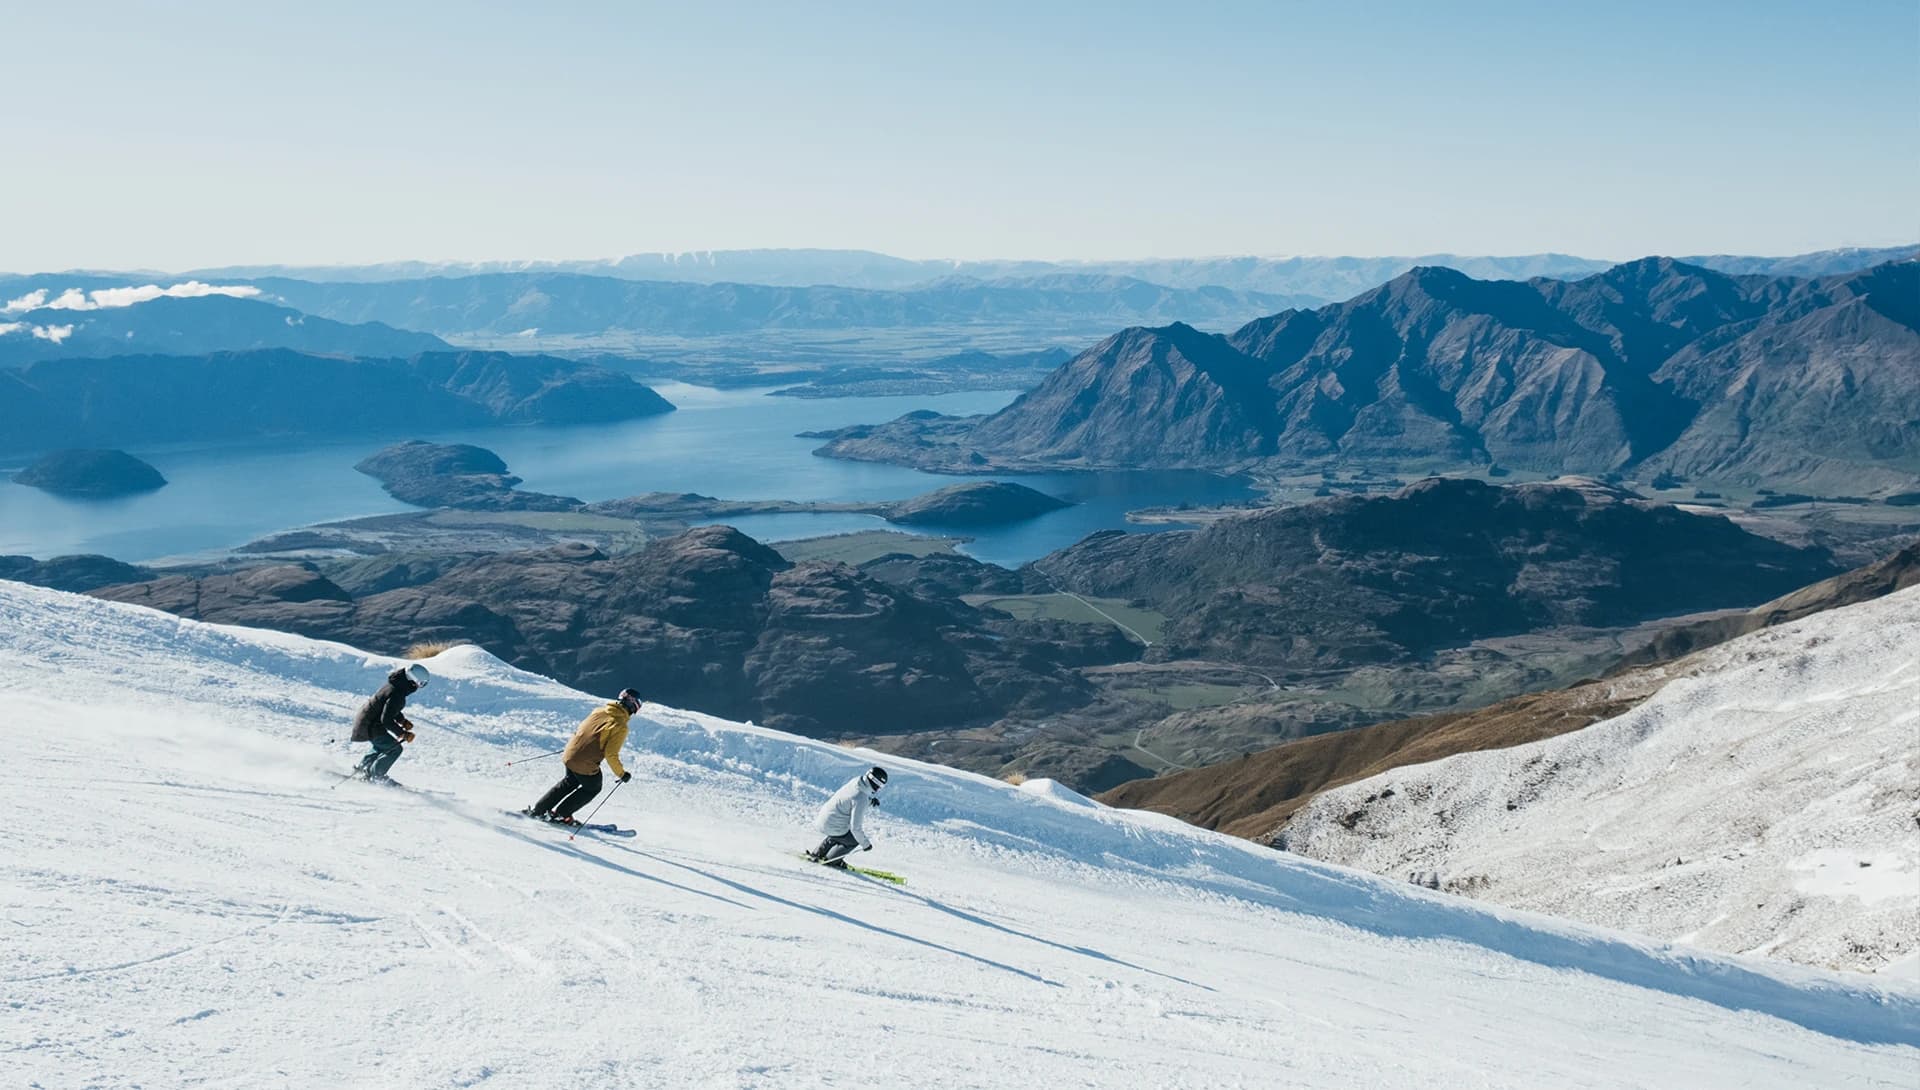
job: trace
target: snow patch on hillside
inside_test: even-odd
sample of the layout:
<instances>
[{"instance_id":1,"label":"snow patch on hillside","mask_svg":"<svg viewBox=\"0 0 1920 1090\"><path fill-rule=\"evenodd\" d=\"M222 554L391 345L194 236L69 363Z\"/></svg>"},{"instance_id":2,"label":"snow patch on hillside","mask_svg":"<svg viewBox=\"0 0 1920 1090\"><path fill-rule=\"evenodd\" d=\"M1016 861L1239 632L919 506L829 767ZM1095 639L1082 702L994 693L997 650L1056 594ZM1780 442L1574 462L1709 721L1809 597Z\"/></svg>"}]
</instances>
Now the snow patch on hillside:
<instances>
[{"instance_id":1,"label":"snow patch on hillside","mask_svg":"<svg viewBox=\"0 0 1920 1090\"><path fill-rule=\"evenodd\" d=\"M1325 793L1299 812L1285 831L1289 850L1397 877L1437 870L1444 890L1720 950L1856 970L1900 969L1920 944L1920 587L1900 593L1750 635L1688 659L1687 674L1627 715L1546 741L1406 767Z\"/></svg>"}]
</instances>

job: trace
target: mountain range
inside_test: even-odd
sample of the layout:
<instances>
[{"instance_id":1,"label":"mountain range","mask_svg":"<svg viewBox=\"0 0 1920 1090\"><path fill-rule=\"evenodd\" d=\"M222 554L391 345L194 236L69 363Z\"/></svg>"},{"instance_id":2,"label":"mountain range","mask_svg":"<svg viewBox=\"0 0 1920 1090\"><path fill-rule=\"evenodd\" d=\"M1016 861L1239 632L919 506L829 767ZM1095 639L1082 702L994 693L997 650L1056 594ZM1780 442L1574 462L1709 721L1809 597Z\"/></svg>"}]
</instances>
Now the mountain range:
<instances>
[{"instance_id":1,"label":"mountain range","mask_svg":"<svg viewBox=\"0 0 1920 1090\"><path fill-rule=\"evenodd\" d=\"M696 337L767 330L785 331L916 328L987 323L1037 325L1053 332L1109 328L1117 321L1182 320L1226 328L1277 308L1300 303L1300 296L1215 287L1173 288L1122 276L1056 273L1038 277L981 279L951 276L905 289L634 280L569 273L489 273L388 282L320 282L274 278L249 281L268 297L307 312L349 322L381 322L455 337L544 336L599 336L619 332Z\"/></svg>"},{"instance_id":2,"label":"mountain range","mask_svg":"<svg viewBox=\"0 0 1920 1090\"><path fill-rule=\"evenodd\" d=\"M756 284L795 287L821 285L890 290L910 289L955 276L986 280L1059 275L1132 278L1176 288L1222 287L1233 291L1308 295L1324 302L1348 298L1419 266L1447 266L1481 279L1574 278L1605 270L1614 262L1554 253L1510 256L1478 256L1441 253L1409 256L1239 256L1091 261L906 259L864 250L807 249L758 249L635 254L613 259L565 261L407 262L329 266L249 265L198 269L181 275L251 280L278 277L320 282L387 281L502 273L569 273L634 280ZM1728 272L1817 277L1855 271L1888 261L1920 256L1920 245L1880 248L1849 247L1783 257L1704 255L1680 258L1688 263Z\"/></svg>"},{"instance_id":3,"label":"mountain range","mask_svg":"<svg viewBox=\"0 0 1920 1090\"><path fill-rule=\"evenodd\" d=\"M1074 358L1005 409L982 418L912 417L831 433L822 454L957 472L1112 467L1171 467L1274 471L1347 464L1413 468L1502 467L1548 473L1607 474L1630 468L1724 483L1803 486L1842 496L1910 489L1920 460L1920 262L1894 263L1843 276L1814 279L1728 275L1664 258L1648 258L1581 280L1480 281L1445 268L1420 267L1340 305L1275 313L1221 337L1182 324L1124 330Z\"/></svg>"},{"instance_id":4,"label":"mountain range","mask_svg":"<svg viewBox=\"0 0 1920 1090\"><path fill-rule=\"evenodd\" d=\"M379 322L347 324L254 299L213 294L194 297L161 297L127 305L78 310L48 307L21 308L0 314L0 368L42 361L85 359L122 355L198 356L209 353L278 348L319 355L391 358L452 349L451 345L431 334L399 329Z\"/></svg>"}]
</instances>

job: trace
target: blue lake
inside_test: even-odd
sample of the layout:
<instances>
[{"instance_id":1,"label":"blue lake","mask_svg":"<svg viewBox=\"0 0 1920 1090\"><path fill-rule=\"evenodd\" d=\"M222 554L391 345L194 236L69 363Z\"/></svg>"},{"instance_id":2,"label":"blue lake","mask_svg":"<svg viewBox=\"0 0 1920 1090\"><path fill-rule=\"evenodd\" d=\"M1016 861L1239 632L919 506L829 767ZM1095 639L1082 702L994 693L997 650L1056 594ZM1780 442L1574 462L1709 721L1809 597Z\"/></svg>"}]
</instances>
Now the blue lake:
<instances>
[{"instance_id":1,"label":"blue lake","mask_svg":"<svg viewBox=\"0 0 1920 1090\"><path fill-rule=\"evenodd\" d=\"M481 429L417 437L479 444L498 453L529 489L597 501L651 491L694 492L723 498L858 501L904 498L963 480L900 467L814 457L819 441L796 438L796 432L883 421L919 408L959 414L995 411L1016 396L1012 391L883 398L807 399L773 397L765 390L723 391L674 383L657 387L680 411L614 425ZM97 552L136 562L225 550L275 531L343 518L411 510L351 466L392 438L339 442L134 450L168 477L168 487L146 495L103 501L66 500L0 480L0 552L44 556ZM1009 527L952 532L974 538L965 551L981 559L1014 567L1104 528L1141 529L1124 523L1125 511L1148 506L1236 501L1255 495L1245 482L1199 472L1000 475L1075 503L1072 507ZM725 519L757 539L774 541L890 525L868 516L794 514Z\"/></svg>"}]
</instances>

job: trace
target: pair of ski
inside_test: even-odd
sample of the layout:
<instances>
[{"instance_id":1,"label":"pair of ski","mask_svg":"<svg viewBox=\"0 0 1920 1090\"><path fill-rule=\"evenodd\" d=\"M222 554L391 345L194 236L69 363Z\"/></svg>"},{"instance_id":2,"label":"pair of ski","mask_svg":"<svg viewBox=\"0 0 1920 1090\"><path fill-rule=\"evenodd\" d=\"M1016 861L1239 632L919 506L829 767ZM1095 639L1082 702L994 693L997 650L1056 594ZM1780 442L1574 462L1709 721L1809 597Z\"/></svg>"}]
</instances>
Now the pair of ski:
<instances>
[{"instance_id":1,"label":"pair of ski","mask_svg":"<svg viewBox=\"0 0 1920 1090\"><path fill-rule=\"evenodd\" d=\"M584 823L568 824L546 820L524 811L504 811L510 816L534 820L558 829L563 829L573 832L583 832L622 837L630 837L637 836L637 830L625 829L610 823L602 823L588 824Z\"/></svg>"},{"instance_id":2,"label":"pair of ski","mask_svg":"<svg viewBox=\"0 0 1920 1090\"><path fill-rule=\"evenodd\" d=\"M907 880L903 877L887 871L858 867L848 864L838 867L830 866L806 852L800 852L799 857L824 869L839 870L903 886Z\"/></svg>"}]
</instances>

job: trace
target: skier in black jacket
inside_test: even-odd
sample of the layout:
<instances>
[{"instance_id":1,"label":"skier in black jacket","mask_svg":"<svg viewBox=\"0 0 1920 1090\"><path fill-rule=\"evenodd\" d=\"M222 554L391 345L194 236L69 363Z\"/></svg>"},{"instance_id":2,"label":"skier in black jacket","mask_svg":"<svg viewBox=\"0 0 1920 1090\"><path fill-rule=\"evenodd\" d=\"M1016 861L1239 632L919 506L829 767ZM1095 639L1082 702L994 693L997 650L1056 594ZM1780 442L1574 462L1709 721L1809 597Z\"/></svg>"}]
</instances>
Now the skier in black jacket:
<instances>
[{"instance_id":1,"label":"skier in black jacket","mask_svg":"<svg viewBox=\"0 0 1920 1090\"><path fill-rule=\"evenodd\" d=\"M424 666L416 663L390 673L384 686L357 712L351 740L370 742L372 748L356 767L356 772L371 781L386 782L388 772L401 755L403 743L414 740L414 726L403 713L407 697L425 686L429 676Z\"/></svg>"}]
</instances>

